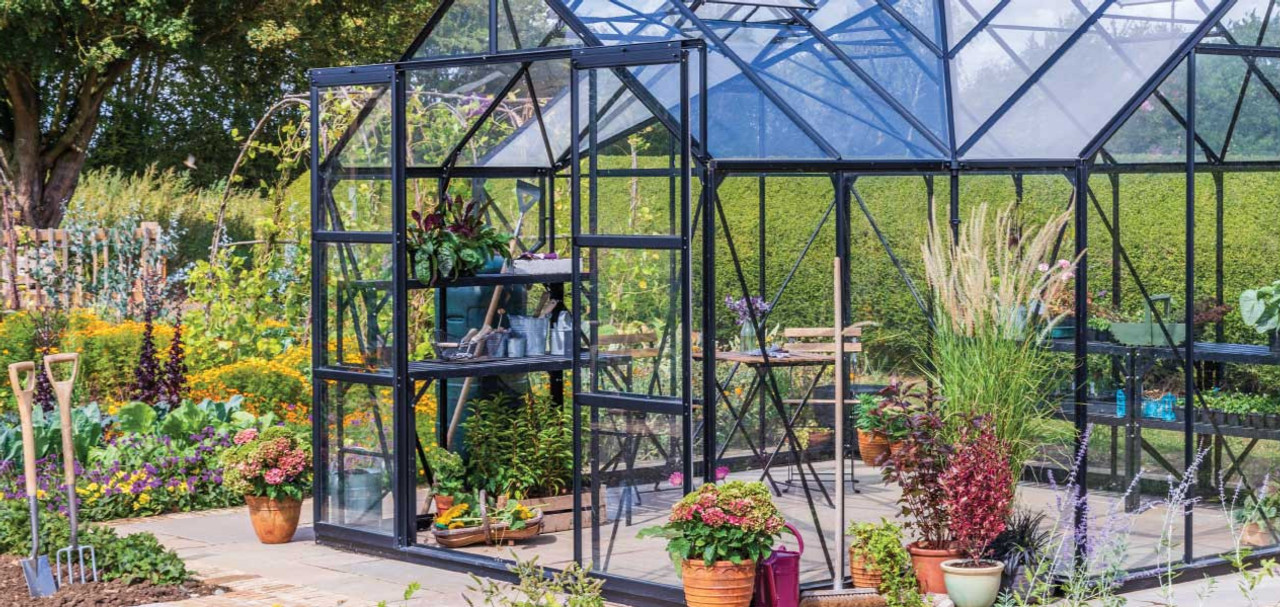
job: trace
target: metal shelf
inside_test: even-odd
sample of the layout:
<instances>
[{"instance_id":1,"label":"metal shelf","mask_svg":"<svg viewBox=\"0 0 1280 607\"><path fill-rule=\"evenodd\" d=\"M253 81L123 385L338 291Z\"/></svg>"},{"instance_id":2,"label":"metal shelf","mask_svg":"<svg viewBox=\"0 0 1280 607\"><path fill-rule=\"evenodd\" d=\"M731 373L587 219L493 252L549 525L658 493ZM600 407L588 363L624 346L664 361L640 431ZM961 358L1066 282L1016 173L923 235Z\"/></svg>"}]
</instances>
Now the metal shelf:
<instances>
[{"instance_id":1,"label":"metal shelf","mask_svg":"<svg viewBox=\"0 0 1280 607\"><path fill-rule=\"evenodd\" d=\"M1280 365L1280 353L1264 345L1229 344L1210 342L1196 342L1194 346L1195 360L1227 363ZM1122 356L1132 353L1162 359L1175 359L1175 350L1165 346L1131 346L1119 343L1090 341L1088 345L1088 353ZM1051 341L1051 350L1062 352L1071 352L1074 348L1074 341L1069 339ZM1177 346L1177 355L1181 356L1183 346Z\"/></svg>"},{"instance_id":2,"label":"metal shelf","mask_svg":"<svg viewBox=\"0 0 1280 607\"><path fill-rule=\"evenodd\" d=\"M567 284L572 282L572 273L526 274L496 274L482 274L429 284L424 283L416 279L408 279L407 286L410 290L473 287L549 284ZM391 280L358 280L356 281L344 281L343 284L358 287L372 287L379 290L391 290ZM580 277L585 281L590 280L590 274L584 271Z\"/></svg>"},{"instance_id":3,"label":"metal shelf","mask_svg":"<svg viewBox=\"0 0 1280 607\"><path fill-rule=\"evenodd\" d=\"M572 367L569 355L544 355L515 358L494 358L472 362L442 362L431 360L409 361L409 378L416 381L448 379L543 372L568 371ZM624 364L630 360L630 356L623 354L608 354L600 353L598 357L598 362L609 365ZM590 365L590 354L582 353L581 360L583 365Z\"/></svg>"}]
</instances>

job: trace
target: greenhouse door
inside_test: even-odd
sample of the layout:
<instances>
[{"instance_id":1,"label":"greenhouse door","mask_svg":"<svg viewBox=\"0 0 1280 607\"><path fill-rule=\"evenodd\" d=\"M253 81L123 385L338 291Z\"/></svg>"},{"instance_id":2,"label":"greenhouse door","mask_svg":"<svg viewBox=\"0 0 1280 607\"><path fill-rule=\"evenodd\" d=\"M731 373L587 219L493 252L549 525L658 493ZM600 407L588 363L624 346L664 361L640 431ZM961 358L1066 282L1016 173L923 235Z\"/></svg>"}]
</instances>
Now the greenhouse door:
<instances>
[{"instance_id":1,"label":"greenhouse door","mask_svg":"<svg viewBox=\"0 0 1280 607\"><path fill-rule=\"evenodd\" d=\"M599 572L639 579L651 577L650 563L631 554L639 522L665 510L693 486L694 460L691 441L693 416L691 246L695 145L691 130L706 121L691 115L691 102L706 96L694 93L690 75L702 82L703 47L693 42L582 49L575 53L570 74L571 144L568 154L572 207L573 305L576 334L573 370L574 476L574 558Z\"/></svg>"}]
</instances>

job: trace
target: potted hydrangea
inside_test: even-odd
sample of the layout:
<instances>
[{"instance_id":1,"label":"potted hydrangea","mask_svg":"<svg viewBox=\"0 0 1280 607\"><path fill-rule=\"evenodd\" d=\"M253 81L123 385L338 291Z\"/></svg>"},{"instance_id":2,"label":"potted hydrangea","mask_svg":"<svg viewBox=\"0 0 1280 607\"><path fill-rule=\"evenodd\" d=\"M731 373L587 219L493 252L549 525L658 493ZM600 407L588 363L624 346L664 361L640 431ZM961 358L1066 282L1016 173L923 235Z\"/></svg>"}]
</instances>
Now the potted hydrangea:
<instances>
[{"instance_id":1,"label":"potted hydrangea","mask_svg":"<svg viewBox=\"0 0 1280 607\"><path fill-rule=\"evenodd\" d=\"M774 543L784 526L784 521L764 484L757 482L730 481L719 485L708 483L676 503L666 524L641 530L639 537L661 537L668 540L667 549L682 574L686 602L691 607L747 607L751 602L756 572L756 563L770 554Z\"/></svg>"},{"instance_id":2,"label":"potted hydrangea","mask_svg":"<svg viewBox=\"0 0 1280 607\"><path fill-rule=\"evenodd\" d=\"M277 544L291 541L299 521L302 499L309 489L312 477L312 455L310 445L294 431L282 426L275 426L262 431L251 429L240 430L233 438L234 445L223 452L220 459L224 467L224 484L230 490L244 495L255 532L262 543Z\"/></svg>"},{"instance_id":3,"label":"potted hydrangea","mask_svg":"<svg viewBox=\"0 0 1280 607\"><path fill-rule=\"evenodd\" d=\"M987 420L978 419L963 431L958 449L940 480L950 514L951 533L967 558L951 560L942 563L947 594L957 607L991 607L997 599L1004 566L1002 562L985 558L992 543L1005 529L1012 508L1014 483L1007 448L997 437Z\"/></svg>"}]
</instances>

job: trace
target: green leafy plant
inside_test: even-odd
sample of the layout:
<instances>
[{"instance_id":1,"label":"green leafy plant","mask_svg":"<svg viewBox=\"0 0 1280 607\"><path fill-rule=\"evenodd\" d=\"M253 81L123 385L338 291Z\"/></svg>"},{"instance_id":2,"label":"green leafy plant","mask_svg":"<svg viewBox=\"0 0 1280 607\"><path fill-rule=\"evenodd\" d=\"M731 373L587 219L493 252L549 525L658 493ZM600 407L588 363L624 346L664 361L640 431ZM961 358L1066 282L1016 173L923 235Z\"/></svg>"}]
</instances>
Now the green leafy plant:
<instances>
[{"instance_id":1,"label":"green leafy plant","mask_svg":"<svg viewBox=\"0 0 1280 607\"><path fill-rule=\"evenodd\" d=\"M1251 327L1260 334L1274 333L1280 325L1280 279L1267 286L1248 290L1241 293L1239 301L1239 307L1242 318L1247 326Z\"/></svg>"},{"instance_id":2,"label":"green leafy plant","mask_svg":"<svg viewBox=\"0 0 1280 607\"><path fill-rule=\"evenodd\" d=\"M500 607L604 607L605 603L602 594L604 580L591 575L589 566L572 563L559 572L550 573L538 565L537 557L525 561L512 551L512 557L515 563L508 569L518 576L519 582L514 586L503 584L471 574L472 584L467 587L468 593L479 594L479 604L468 594L463 597L469 606Z\"/></svg>"},{"instance_id":3,"label":"green leafy plant","mask_svg":"<svg viewBox=\"0 0 1280 607\"><path fill-rule=\"evenodd\" d=\"M92 450L102 443L105 420L97 404L90 404L72 409L73 448L79 461L85 461ZM32 408L33 436L36 448L36 459L42 459L51 454L62 453L59 414L46 412L38 408ZM13 461L15 465L22 465L22 444L21 429L16 419L0 421L0 461Z\"/></svg>"},{"instance_id":4,"label":"green leafy plant","mask_svg":"<svg viewBox=\"0 0 1280 607\"><path fill-rule=\"evenodd\" d=\"M122 536L110 527L91 525L79 529L80 543L94 546L102 580L118 580L131 584L145 581L161 585L181 584L190 580L192 576L176 553L160 544L152 534L143 532ZM25 503L18 500L6 500L0 508L0 553L26 555L30 550L30 525ZM70 530L68 521L64 516L46 516L40 518L40 543L46 550L68 545Z\"/></svg>"},{"instance_id":5,"label":"green leafy plant","mask_svg":"<svg viewBox=\"0 0 1280 607\"><path fill-rule=\"evenodd\" d=\"M746 561L758 562L770 554L774 540L784 526L783 517L772 501L769 491L762 482L730 481L719 485L708 482L676 503L666 524L642 529L637 537L660 537L668 540L667 549L678 570L686 560L699 559L708 565L723 561L740 564Z\"/></svg>"},{"instance_id":6,"label":"green leafy plant","mask_svg":"<svg viewBox=\"0 0 1280 607\"><path fill-rule=\"evenodd\" d=\"M518 399L507 395L498 395L488 399L477 399L470 402L471 414L465 423L467 442L467 476L469 488L476 490L483 489L493 495L508 494L517 498L551 497L563 494L572 482L572 413L570 408L557 405L549 396L527 395Z\"/></svg>"},{"instance_id":7,"label":"green leafy plant","mask_svg":"<svg viewBox=\"0 0 1280 607\"><path fill-rule=\"evenodd\" d=\"M450 279L477 274L495 255L510 260L509 242L512 236L500 232L485 223L489 201L473 201L467 204L459 194L451 200L447 198L433 210L424 215L415 210L411 214L413 219L408 236L408 244L413 257L416 277L424 283L433 284L442 279Z\"/></svg>"},{"instance_id":8,"label":"green leafy plant","mask_svg":"<svg viewBox=\"0 0 1280 607\"><path fill-rule=\"evenodd\" d=\"M925 604L920 593L917 580L913 572L909 555L904 547L901 527L883 518L880 523L853 523L847 530L850 553L862 559L868 568L879 573L881 581L878 591L889 607L917 607Z\"/></svg>"},{"instance_id":9,"label":"green leafy plant","mask_svg":"<svg viewBox=\"0 0 1280 607\"><path fill-rule=\"evenodd\" d=\"M222 453L220 459L224 467L225 482L229 490L244 495L263 496L275 499L289 498L302 499L309 490L312 476L311 463L311 447L305 437L283 426L274 426L260 432L252 428L239 431L233 439L234 445Z\"/></svg>"},{"instance_id":10,"label":"green leafy plant","mask_svg":"<svg viewBox=\"0 0 1280 607\"><path fill-rule=\"evenodd\" d=\"M427 462L434 476L434 488L436 495L447 497L456 497L462 495L465 491L465 468L461 456L441 447L435 447L426 452Z\"/></svg>"},{"instance_id":11,"label":"green leafy plant","mask_svg":"<svg viewBox=\"0 0 1280 607\"><path fill-rule=\"evenodd\" d=\"M910 384L894 379L875 396L865 395L859 399L857 424L858 430L883 433L892 441L899 441L905 439L910 430L908 422L912 416L923 412L933 398L923 392L918 382Z\"/></svg>"}]
</instances>

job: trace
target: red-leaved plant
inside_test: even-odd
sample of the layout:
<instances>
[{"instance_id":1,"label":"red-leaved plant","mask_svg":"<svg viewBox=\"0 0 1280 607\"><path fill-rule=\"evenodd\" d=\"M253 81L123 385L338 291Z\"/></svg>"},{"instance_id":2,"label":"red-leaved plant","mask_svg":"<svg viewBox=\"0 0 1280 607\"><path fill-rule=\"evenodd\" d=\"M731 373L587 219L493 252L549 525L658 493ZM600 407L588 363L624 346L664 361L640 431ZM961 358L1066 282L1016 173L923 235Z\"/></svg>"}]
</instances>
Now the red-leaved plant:
<instances>
[{"instance_id":1,"label":"red-leaved plant","mask_svg":"<svg viewBox=\"0 0 1280 607\"><path fill-rule=\"evenodd\" d=\"M963 429L957 449L950 460L950 464L939 480L943 488L951 522L950 528L958 547L964 551L974 566L978 566L991 544L1005 529L1013 501L1013 481L1007 445L998 439L988 419L979 418Z\"/></svg>"},{"instance_id":2,"label":"red-leaved plant","mask_svg":"<svg viewBox=\"0 0 1280 607\"><path fill-rule=\"evenodd\" d=\"M952 448L943 435L944 422L935 404L937 398L930 394L920 400L920 407L907 416L905 433L901 435L902 445L882 466L883 481L896 483L902 490L899 500L900 516L905 519L904 526L914 531L918 539L917 545L922 548L945 549L950 545L950 521L952 517L939 480L946 469L952 453Z\"/></svg>"}]
</instances>

